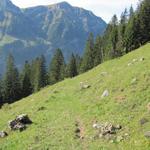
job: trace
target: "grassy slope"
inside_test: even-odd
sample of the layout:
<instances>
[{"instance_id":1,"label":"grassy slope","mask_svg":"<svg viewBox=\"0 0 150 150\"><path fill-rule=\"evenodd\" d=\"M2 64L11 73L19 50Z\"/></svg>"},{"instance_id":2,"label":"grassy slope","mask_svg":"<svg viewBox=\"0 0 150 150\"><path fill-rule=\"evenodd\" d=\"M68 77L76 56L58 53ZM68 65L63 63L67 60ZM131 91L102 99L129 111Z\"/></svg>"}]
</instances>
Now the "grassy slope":
<instances>
[{"instance_id":1,"label":"grassy slope","mask_svg":"<svg viewBox=\"0 0 150 150\"><path fill-rule=\"evenodd\" d=\"M103 150L146 150L150 149L150 141L144 137L144 132L150 130L150 122L142 126L139 125L139 120L143 117L147 117L150 121L150 116L146 107L147 103L150 102L150 43L141 48L119 59L112 60L105 63L84 74L72 79L68 79L53 86L48 87L33 95L11 105L4 106L0 111L0 130L7 130L10 135L6 138L0 140L0 149L9 150L28 150L26 149L44 150L48 149L53 150ZM115 124L121 124L124 128L117 134L122 135L126 133L130 135L127 139L121 142L112 143L101 139L93 140L89 139L94 135L95 131L92 127L92 122L97 119L100 122L111 122ZM10 132L7 128L7 122L12 119L17 115L23 113L27 113L34 123L25 131L20 133L18 132ZM77 119L79 121L84 129L85 138L84 140L74 139L75 123ZM92 86L88 89L80 90L80 82L86 82ZM101 99L101 95L105 89L109 90L110 94L107 98ZM146 59L142 62L138 61L128 67L128 63L135 59L139 59L143 57ZM133 84L130 82L137 77L137 81ZM100 74L107 71L108 75L104 76ZM45 107L45 109L41 111L37 110L41 107Z\"/></svg>"}]
</instances>

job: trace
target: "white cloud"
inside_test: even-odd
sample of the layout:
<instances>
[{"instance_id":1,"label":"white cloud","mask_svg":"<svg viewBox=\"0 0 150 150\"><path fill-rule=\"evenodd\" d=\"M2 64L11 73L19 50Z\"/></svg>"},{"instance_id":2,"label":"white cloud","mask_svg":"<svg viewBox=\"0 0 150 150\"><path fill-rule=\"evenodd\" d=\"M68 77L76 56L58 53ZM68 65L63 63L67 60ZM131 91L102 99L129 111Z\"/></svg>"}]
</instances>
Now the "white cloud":
<instances>
[{"instance_id":1,"label":"white cloud","mask_svg":"<svg viewBox=\"0 0 150 150\"><path fill-rule=\"evenodd\" d=\"M113 15L113 14L117 14L119 17L121 13L125 8L129 8L131 5L132 4L135 9L139 0L66 0L66 1L74 6L82 7L89 10L93 11L96 15L102 17L106 22L110 21L110 20ZM60 2L64 0L12 0L13 3L20 7L27 7L39 5L47 5Z\"/></svg>"}]
</instances>

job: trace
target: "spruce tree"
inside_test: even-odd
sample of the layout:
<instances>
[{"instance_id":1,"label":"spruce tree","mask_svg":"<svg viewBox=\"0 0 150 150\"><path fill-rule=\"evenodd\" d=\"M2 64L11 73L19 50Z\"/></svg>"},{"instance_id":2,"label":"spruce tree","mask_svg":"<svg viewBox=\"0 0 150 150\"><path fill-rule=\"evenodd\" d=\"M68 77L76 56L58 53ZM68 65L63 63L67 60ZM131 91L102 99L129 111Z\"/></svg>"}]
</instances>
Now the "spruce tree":
<instances>
[{"instance_id":1,"label":"spruce tree","mask_svg":"<svg viewBox=\"0 0 150 150\"><path fill-rule=\"evenodd\" d=\"M78 74L77 71L77 66L76 59L74 55L75 54L72 54L69 62L67 66L67 77L74 77Z\"/></svg>"},{"instance_id":2,"label":"spruce tree","mask_svg":"<svg viewBox=\"0 0 150 150\"><path fill-rule=\"evenodd\" d=\"M96 66L100 64L101 63L102 63L103 52L102 43L103 45L102 38L99 36L97 36L94 47L95 54L94 57L95 55L93 62L94 60L94 66Z\"/></svg>"},{"instance_id":3,"label":"spruce tree","mask_svg":"<svg viewBox=\"0 0 150 150\"><path fill-rule=\"evenodd\" d=\"M133 17L134 15L134 10L132 6L132 4L129 11L129 19Z\"/></svg>"},{"instance_id":4,"label":"spruce tree","mask_svg":"<svg viewBox=\"0 0 150 150\"><path fill-rule=\"evenodd\" d=\"M65 63L63 55L60 49L56 49L56 51L51 61L49 68L49 83L52 84L53 84L64 79L65 75Z\"/></svg>"},{"instance_id":5,"label":"spruce tree","mask_svg":"<svg viewBox=\"0 0 150 150\"><path fill-rule=\"evenodd\" d=\"M43 55L39 58L40 57L36 58L35 62L33 62L33 67L34 73L33 77L34 75L33 83L34 81L34 92L36 92L40 90L41 88L46 86L47 84L47 72L46 68L45 59Z\"/></svg>"},{"instance_id":6,"label":"spruce tree","mask_svg":"<svg viewBox=\"0 0 150 150\"><path fill-rule=\"evenodd\" d=\"M137 18L138 16L138 21L140 28L139 33L140 31L139 35L139 39L140 45L142 45L149 41L150 41L150 0L143 0L140 5L138 11Z\"/></svg>"},{"instance_id":7,"label":"spruce tree","mask_svg":"<svg viewBox=\"0 0 150 150\"><path fill-rule=\"evenodd\" d=\"M16 100L20 99L20 96L21 92L20 94L21 89L20 85L19 74L17 69L14 63L14 59L12 55L9 55L7 61L6 72L4 76L4 82L3 87L4 91L3 95L4 93L4 98L5 102L9 102L10 103L15 101Z\"/></svg>"},{"instance_id":8,"label":"spruce tree","mask_svg":"<svg viewBox=\"0 0 150 150\"><path fill-rule=\"evenodd\" d=\"M76 61L77 73L78 74L80 74L81 65L82 61L82 57L77 54L75 56Z\"/></svg>"},{"instance_id":9,"label":"spruce tree","mask_svg":"<svg viewBox=\"0 0 150 150\"><path fill-rule=\"evenodd\" d=\"M111 51L111 58L114 58L119 55L117 54L119 53L117 49L118 35L118 20L116 15L115 14L112 18L111 22L112 30L110 34L111 34L111 42L112 46Z\"/></svg>"},{"instance_id":10,"label":"spruce tree","mask_svg":"<svg viewBox=\"0 0 150 150\"><path fill-rule=\"evenodd\" d=\"M84 52L83 58L81 66L81 71L82 73L87 71L93 68L94 66L94 53L95 55L94 50L94 38L92 32L89 36L89 38L88 38Z\"/></svg>"},{"instance_id":11,"label":"spruce tree","mask_svg":"<svg viewBox=\"0 0 150 150\"><path fill-rule=\"evenodd\" d=\"M31 71L30 64L29 65L28 61L26 61L21 74L21 96L24 97L28 96L28 95L32 94L33 89L32 88L30 76L31 75Z\"/></svg>"}]
</instances>

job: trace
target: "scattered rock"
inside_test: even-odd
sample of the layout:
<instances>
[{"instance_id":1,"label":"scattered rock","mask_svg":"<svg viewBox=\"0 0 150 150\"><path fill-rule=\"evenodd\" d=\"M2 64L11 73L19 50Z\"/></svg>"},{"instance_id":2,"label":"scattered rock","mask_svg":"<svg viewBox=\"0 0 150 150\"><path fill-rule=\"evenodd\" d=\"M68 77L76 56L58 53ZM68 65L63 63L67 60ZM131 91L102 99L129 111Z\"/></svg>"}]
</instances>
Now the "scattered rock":
<instances>
[{"instance_id":1,"label":"scattered rock","mask_svg":"<svg viewBox=\"0 0 150 150\"><path fill-rule=\"evenodd\" d=\"M26 129L26 125L29 124L33 123L32 122L29 118L28 115L24 114L17 116L15 119L8 122L8 125L11 130L17 130L22 131Z\"/></svg>"},{"instance_id":2,"label":"scattered rock","mask_svg":"<svg viewBox=\"0 0 150 150\"><path fill-rule=\"evenodd\" d=\"M4 131L0 131L0 138L4 138L4 137L8 136L7 132Z\"/></svg>"},{"instance_id":3,"label":"scattered rock","mask_svg":"<svg viewBox=\"0 0 150 150\"><path fill-rule=\"evenodd\" d=\"M121 129L122 129L122 126L120 125L115 126L112 124L107 122L103 124L97 124L99 123L93 124L93 128L98 129L99 133L99 138L104 138L108 140L108 139L111 140L114 138L112 135L116 135L116 132Z\"/></svg>"},{"instance_id":4,"label":"scattered rock","mask_svg":"<svg viewBox=\"0 0 150 150\"><path fill-rule=\"evenodd\" d=\"M135 62L138 60L136 59L131 60L134 62Z\"/></svg>"},{"instance_id":5,"label":"scattered rock","mask_svg":"<svg viewBox=\"0 0 150 150\"><path fill-rule=\"evenodd\" d=\"M122 136L117 136L117 137L116 141L119 142L120 142L124 139L123 138Z\"/></svg>"},{"instance_id":6,"label":"scattered rock","mask_svg":"<svg viewBox=\"0 0 150 150\"><path fill-rule=\"evenodd\" d=\"M141 57L139 61L144 61L146 59L143 57Z\"/></svg>"},{"instance_id":7,"label":"scattered rock","mask_svg":"<svg viewBox=\"0 0 150 150\"><path fill-rule=\"evenodd\" d=\"M105 72L101 72L102 77L103 76L105 76L109 73Z\"/></svg>"},{"instance_id":8,"label":"scattered rock","mask_svg":"<svg viewBox=\"0 0 150 150\"><path fill-rule=\"evenodd\" d=\"M91 87L89 84L86 84L82 82L80 82L80 88L83 89L87 89Z\"/></svg>"},{"instance_id":9,"label":"scattered rock","mask_svg":"<svg viewBox=\"0 0 150 150\"><path fill-rule=\"evenodd\" d=\"M37 111L41 111L46 109L46 107L42 107L44 106L40 107L39 107Z\"/></svg>"},{"instance_id":10,"label":"scattered rock","mask_svg":"<svg viewBox=\"0 0 150 150\"><path fill-rule=\"evenodd\" d=\"M101 98L108 97L109 95L109 94L108 90L105 90L102 95Z\"/></svg>"},{"instance_id":11,"label":"scattered rock","mask_svg":"<svg viewBox=\"0 0 150 150\"><path fill-rule=\"evenodd\" d=\"M101 125L96 123L94 123L93 126L93 128L97 129L101 128Z\"/></svg>"},{"instance_id":12,"label":"scattered rock","mask_svg":"<svg viewBox=\"0 0 150 150\"><path fill-rule=\"evenodd\" d=\"M144 118L142 118L142 120L141 118L139 122L141 126L142 125L143 125L148 122L148 119Z\"/></svg>"},{"instance_id":13,"label":"scattered rock","mask_svg":"<svg viewBox=\"0 0 150 150\"><path fill-rule=\"evenodd\" d=\"M146 131L148 132L145 132L144 136L147 138L150 138L150 131Z\"/></svg>"},{"instance_id":14,"label":"scattered rock","mask_svg":"<svg viewBox=\"0 0 150 150\"><path fill-rule=\"evenodd\" d=\"M130 134L126 133L125 132L124 137L128 137L129 135Z\"/></svg>"},{"instance_id":15,"label":"scattered rock","mask_svg":"<svg viewBox=\"0 0 150 150\"><path fill-rule=\"evenodd\" d=\"M122 126L118 124L118 126L117 124L115 128L118 130L122 129Z\"/></svg>"},{"instance_id":16,"label":"scattered rock","mask_svg":"<svg viewBox=\"0 0 150 150\"><path fill-rule=\"evenodd\" d=\"M128 66L131 66L132 64L133 63L128 63Z\"/></svg>"},{"instance_id":17,"label":"scattered rock","mask_svg":"<svg viewBox=\"0 0 150 150\"><path fill-rule=\"evenodd\" d=\"M133 78L131 82L131 84L132 84L136 83L137 79L138 78Z\"/></svg>"},{"instance_id":18,"label":"scattered rock","mask_svg":"<svg viewBox=\"0 0 150 150\"><path fill-rule=\"evenodd\" d=\"M84 129L79 122L76 122L75 125L76 126L75 133L75 137L80 139L84 139Z\"/></svg>"}]
</instances>

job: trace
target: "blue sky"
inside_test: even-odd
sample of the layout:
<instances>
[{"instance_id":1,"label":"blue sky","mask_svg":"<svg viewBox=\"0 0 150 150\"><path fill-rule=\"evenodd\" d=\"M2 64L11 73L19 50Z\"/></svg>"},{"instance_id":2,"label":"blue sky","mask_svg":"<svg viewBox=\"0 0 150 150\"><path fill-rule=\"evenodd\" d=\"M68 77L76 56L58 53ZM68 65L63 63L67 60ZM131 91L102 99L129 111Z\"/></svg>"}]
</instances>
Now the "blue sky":
<instances>
[{"instance_id":1,"label":"blue sky","mask_svg":"<svg viewBox=\"0 0 150 150\"><path fill-rule=\"evenodd\" d=\"M96 15L101 17L107 22L109 22L114 13L118 15L118 17L119 17L121 13L124 8L129 8L131 5L132 4L135 9L137 5L139 0L66 0L69 3L74 6L76 6L84 8L90 10ZM12 0L13 3L22 8L33 6L42 5L47 5L56 3L64 1L64 0Z\"/></svg>"}]
</instances>

